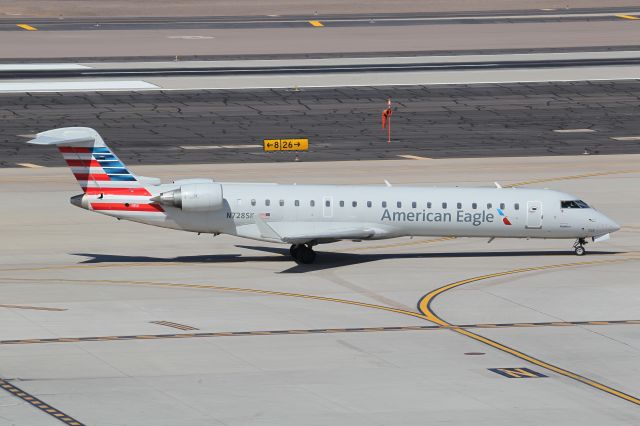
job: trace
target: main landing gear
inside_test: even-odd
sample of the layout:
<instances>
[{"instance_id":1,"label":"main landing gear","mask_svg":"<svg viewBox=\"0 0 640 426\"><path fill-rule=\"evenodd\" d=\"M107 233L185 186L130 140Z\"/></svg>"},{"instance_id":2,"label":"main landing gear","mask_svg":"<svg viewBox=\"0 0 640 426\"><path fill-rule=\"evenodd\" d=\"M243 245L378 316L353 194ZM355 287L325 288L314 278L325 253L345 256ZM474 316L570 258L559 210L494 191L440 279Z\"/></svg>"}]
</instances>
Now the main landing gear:
<instances>
[{"instance_id":1,"label":"main landing gear","mask_svg":"<svg viewBox=\"0 0 640 426\"><path fill-rule=\"evenodd\" d=\"M299 244L295 244L290 247L290 253L292 257L297 264L310 264L314 262L316 257L316 253L313 250L311 245Z\"/></svg>"},{"instance_id":2,"label":"main landing gear","mask_svg":"<svg viewBox=\"0 0 640 426\"><path fill-rule=\"evenodd\" d=\"M586 254L586 251L584 247L587 243L587 241L583 238L578 238L574 244L573 246L575 254L579 256L582 256Z\"/></svg>"}]
</instances>

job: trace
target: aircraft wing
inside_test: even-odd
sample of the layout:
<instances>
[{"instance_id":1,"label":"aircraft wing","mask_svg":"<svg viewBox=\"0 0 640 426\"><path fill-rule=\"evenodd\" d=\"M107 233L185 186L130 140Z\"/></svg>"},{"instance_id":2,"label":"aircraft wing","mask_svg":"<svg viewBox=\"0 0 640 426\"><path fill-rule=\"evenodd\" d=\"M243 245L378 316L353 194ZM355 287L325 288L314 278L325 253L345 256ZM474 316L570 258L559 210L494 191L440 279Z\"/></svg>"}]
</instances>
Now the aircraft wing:
<instances>
[{"instance_id":1,"label":"aircraft wing","mask_svg":"<svg viewBox=\"0 0 640 426\"><path fill-rule=\"evenodd\" d=\"M322 242L328 242L346 239L369 239L375 236L379 237L388 233L387 231L379 227L370 226L366 224L354 223L309 222L267 222L260 218L256 218L255 221L261 235L261 237L292 244L301 244L313 241Z\"/></svg>"}]
</instances>

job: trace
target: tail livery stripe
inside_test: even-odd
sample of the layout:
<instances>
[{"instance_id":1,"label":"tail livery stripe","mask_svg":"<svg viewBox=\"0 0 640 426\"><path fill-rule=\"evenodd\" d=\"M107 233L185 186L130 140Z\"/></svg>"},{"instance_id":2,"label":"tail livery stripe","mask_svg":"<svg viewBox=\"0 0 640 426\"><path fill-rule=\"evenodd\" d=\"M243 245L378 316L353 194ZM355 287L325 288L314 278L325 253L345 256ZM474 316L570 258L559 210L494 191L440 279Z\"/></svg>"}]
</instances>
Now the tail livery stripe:
<instances>
[{"instance_id":1,"label":"tail livery stripe","mask_svg":"<svg viewBox=\"0 0 640 426\"><path fill-rule=\"evenodd\" d=\"M72 146L57 146L80 185L86 193L88 187L93 187L92 191L103 194L124 195L134 195L130 192L126 192L125 189L138 188L142 187L135 177L109 148L105 146L79 147ZM107 189L103 187L101 182L122 182L115 185L116 189L112 188ZM139 191L139 195L150 196L149 192L145 190Z\"/></svg>"},{"instance_id":2,"label":"tail livery stripe","mask_svg":"<svg viewBox=\"0 0 640 426\"><path fill-rule=\"evenodd\" d=\"M102 211L125 211L148 212L164 212L164 209L160 205L156 204L148 204L126 203L109 203L95 202L90 204L93 210Z\"/></svg>"},{"instance_id":3,"label":"tail livery stripe","mask_svg":"<svg viewBox=\"0 0 640 426\"><path fill-rule=\"evenodd\" d=\"M92 173L74 173L74 175L78 181L86 181L90 180L99 181L109 181L110 177L106 174Z\"/></svg>"},{"instance_id":4,"label":"tail livery stripe","mask_svg":"<svg viewBox=\"0 0 640 426\"><path fill-rule=\"evenodd\" d=\"M116 195L139 196L151 196L152 194L146 189L141 187L137 188L113 187L114 188L104 187L99 188L97 187L85 187L84 190L88 195Z\"/></svg>"},{"instance_id":5,"label":"tail livery stripe","mask_svg":"<svg viewBox=\"0 0 640 426\"><path fill-rule=\"evenodd\" d=\"M66 162L68 166L73 167L97 167L97 168L101 167L101 165L98 161L91 159L66 159Z\"/></svg>"}]
</instances>

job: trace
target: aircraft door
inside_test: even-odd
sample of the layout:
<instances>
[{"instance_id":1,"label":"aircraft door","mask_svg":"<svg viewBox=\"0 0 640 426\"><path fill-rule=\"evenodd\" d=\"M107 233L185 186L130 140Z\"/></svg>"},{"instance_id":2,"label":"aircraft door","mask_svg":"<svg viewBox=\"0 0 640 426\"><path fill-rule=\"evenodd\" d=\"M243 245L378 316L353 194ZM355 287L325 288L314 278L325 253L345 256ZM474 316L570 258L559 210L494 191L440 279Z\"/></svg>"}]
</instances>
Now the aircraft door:
<instances>
[{"instance_id":1,"label":"aircraft door","mask_svg":"<svg viewBox=\"0 0 640 426\"><path fill-rule=\"evenodd\" d=\"M323 217L326 218L332 218L333 216L333 198L329 196L325 196L322 201L323 211Z\"/></svg>"},{"instance_id":2,"label":"aircraft door","mask_svg":"<svg viewBox=\"0 0 640 426\"><path fill-rule=\"evenodd\" d=\"M542 203L539 201L527 201L527 207L526 228L535 229L542 228Z\"/></svg>"}]
</instances>

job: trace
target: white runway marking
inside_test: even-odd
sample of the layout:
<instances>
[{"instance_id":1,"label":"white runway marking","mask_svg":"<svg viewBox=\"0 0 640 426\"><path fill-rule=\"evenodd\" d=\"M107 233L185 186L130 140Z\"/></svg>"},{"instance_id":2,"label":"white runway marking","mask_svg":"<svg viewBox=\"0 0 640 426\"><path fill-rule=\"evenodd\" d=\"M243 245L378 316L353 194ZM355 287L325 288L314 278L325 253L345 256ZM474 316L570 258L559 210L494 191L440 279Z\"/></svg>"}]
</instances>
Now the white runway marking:
<instances>
[{"instance_id":1,"label":"white runway marking","mask_svg":"<svg viewBox=\"0 0 640 426\"><path fill-rule=\"evenodd\" d=\"M583 129L557 129L553 130L553 132L560 133L588 133L595 132L595 130L585 128Z\"/></svg>"},{"instance_id":2,"label":"white runway marking","mask_svg":"<svg viewBox=\"0 0 640 426\"><path fill-rule=\"evenodd\" d=\"M612 140L621 141L635 141L640 140L640 136L627 136L625 137L611 137Z\"/></svg>"},{"instance_id":3,"label":"white runway marking","mask_svg":"<svg viewBox=\"0 0 640 426\"><path fill-rule=\"evenodd\" d=\"M97 91L151 89L160 89L160 87L144 81L137 80L133 81L102 80L85 80L83 81L48 81L26 82L25 81L13 83L0 82L0 92L56 92L79 91Z\"/></svg>"},{"instance_id":4,"label":"white runway marking","mask_svg":"<svg viewBox=\"0 0 640 426\"><path fill-rule=\"evenodd\" d=\"M15 163L19 166L29 168L42 168L45 166L36 165L38 164L28 163Z\"/></svg>"},{"instance_id":5,"label":"white runway marking","mask_svg":"<svg viewBox=\"0 0 640 426\"><path fill-rule=\"evenodd\" d=\"M0 71L44 71L67 70L73 70L92 69L93 67L85 65L69 63L40 63L36 64L0 64Z\"/></svg>"}]
</instances>

